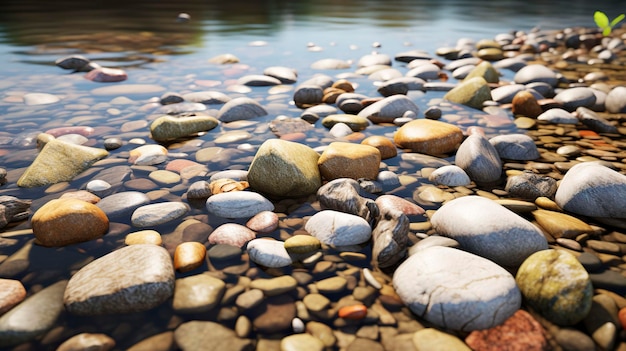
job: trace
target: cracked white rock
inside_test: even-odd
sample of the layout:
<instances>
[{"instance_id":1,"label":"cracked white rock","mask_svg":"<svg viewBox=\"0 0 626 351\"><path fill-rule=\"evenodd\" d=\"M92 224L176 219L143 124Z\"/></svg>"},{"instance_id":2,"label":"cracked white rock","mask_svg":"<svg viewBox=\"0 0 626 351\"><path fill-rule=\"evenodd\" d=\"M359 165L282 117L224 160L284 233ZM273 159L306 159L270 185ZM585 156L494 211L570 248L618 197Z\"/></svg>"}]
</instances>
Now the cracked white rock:
<instances>
[{"instance_id":1,"label":"cracked white rock","mask_svg":"<svg viewBox=\"0 0 626 351\"><path fill-rule=\"evenodd\" d=\"M334 246L342 246L357 245L368 241L371 237L372 231L370 226L366 220L358 216L333 210L323 210L311 217L307 222L304 229L323 243Z\"/></svg>"}]
</instances>

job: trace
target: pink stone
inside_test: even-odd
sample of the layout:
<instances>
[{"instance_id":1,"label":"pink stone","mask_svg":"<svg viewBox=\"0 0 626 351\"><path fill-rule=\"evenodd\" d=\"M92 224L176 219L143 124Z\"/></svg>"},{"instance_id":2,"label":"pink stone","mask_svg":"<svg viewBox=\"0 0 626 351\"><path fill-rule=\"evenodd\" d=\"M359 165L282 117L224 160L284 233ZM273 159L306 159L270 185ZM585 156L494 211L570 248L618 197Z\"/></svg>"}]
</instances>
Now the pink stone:
<instances>
[{"instance_id":1,"label":"pink stone","mask_svg":"<svg viewBox=\"0 0 626 351\"><path fill-rule=\"evenodd\" d=\"M17 280L9 279L0 279L0 316L24 300L26 296L26 291L21 282Z\"/></svg>"},{"instance_id":2,"label":"pink stone","mask_svg":"<svg viewBox=\"0 0 626 351\"><path fill-rule=\"evenodd\" d=\"M87 126L68 126L66 127L61 127L50 129L44 132L47 134L54 135L52 136L57 137L68 134L78 134L87 137L91 135L95 132L94 128Z\"/></svg>"},{"instance_id":3,"label":"pink stone","mask_svg":"<svg viewBox=\"0 0 626 351\"><path fill-rule=\"evenodd\" d=\"M227 223L218 227L209 235L208 240L210 244L225 244L242 248L248 242L256 237L256 233L244 226L233 223Z\"/></svg>"},{"instance_id":4,"label":"pink stone","mask_svg":"<svg viewBox=\"0 0 626 351\"><path fill-rule=\"evenodd\" d=\"M120 69L100 67L92 70L85 75L85 78L95 82L117 82L126 80L128 77L125 71Z\"/></svg>"},{"instance_id":5,"label":"pink stone","mask_svg":"<svg viewBox=\"0 0 626 351\"><path fill-rule=\"evenodd\" d=\"M198 163L190 160L184 159L175 159L167 164L165 169L169 171L171 171L176 172L180 174L182 170L188 167L201 165Z\"/></svg>"},{"instance_id":6,"label":"pink stone","mask_svg":"<svg viewBox=\"0 0 626 351\"><path fill-rule=\"evenodd\" d=\"M269 233L277 229L279 220L277 214L271 211L262 211L254 216L246 223L246 227L258 233Z\"/></svg>"},{"instance_id":7,"label":"pink stone","mask_svg":"<svg viewBox=\"0 0 626 351\"><path fill-rule=\"evenodd\" d=\"M379 208L389 208L397 210L403 213L408 216L415 215L421 215L425 213L425 210L416 204L402 198L398 196L392 195L380 195L375 201Z\"/></svg>"},{"instance_id":8,"label":"pink stone","mask_svg":"<svg viewBox=\"0 0 626 351\"><path fill-rule=\"evenodd\" d=\"M472 350L487 351L496 351L504 349L514 351L541 351L550 349L550 348L545 336L546 332L540 324L527 312L523 310L519 310L514 314L501 325L485 330L477 330L470 333L465 340L467 344Z\"/></svg>"}]
</instances>

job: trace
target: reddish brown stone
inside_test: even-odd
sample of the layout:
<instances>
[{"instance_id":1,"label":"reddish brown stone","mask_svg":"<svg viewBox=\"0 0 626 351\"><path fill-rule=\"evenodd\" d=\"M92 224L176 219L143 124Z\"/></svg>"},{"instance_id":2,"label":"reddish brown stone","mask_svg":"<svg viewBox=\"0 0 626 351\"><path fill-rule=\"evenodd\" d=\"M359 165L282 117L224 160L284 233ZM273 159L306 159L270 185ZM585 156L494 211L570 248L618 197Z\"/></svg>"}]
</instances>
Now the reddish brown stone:
<instances>
[{"instance_id":1,"label":"reddish brown stone","mask_svg":"<svg viewBox=\"0 0 626 351\"><path fill-rule=\"evenodd\" d=\"M360 304L356 304L358 305L344 306L338 310L338 317L345 319L349 319L358 320L365 318L367 314L367 306Z\"/></svg>"},{"instance_id":2,"label":"reddish brown stone","mask_svg":"<svg viewBox=\"0 0 626 351\"><path fill-rule=\"evenodd\" d=\"M385 137L381 136L370 136L361 141L361 144L371 146L376 148L380 151L381 155L381 159L386 159L395 157L397 154L397 149L391 140Z\"/></svg>"},{"instance_id":3,"label":"reddish brown stone","mask_svg":"<svg viewBox=\"0 0 626 351\"><path fill-rule=\"evenodd\" d=\"M290 330L292 321L296 316L296 307L293 298L288 295L279 295L266 298L265 302L255 308L251 313L253 321L253 325L257 332L270 334L288 330Z\"/></svg>"},{"instance_id":4,"label":"reddish brown stone","mask_svg":"<svg viewBox=\"0 0 626 351\"><path fill-rule=\"evenodd\" d=\"M541 351L550 349L549 345L545 337L546 333L542 326L527 312L523 310L518 310L515 314L505 321L502 325L485 330L480 330L474 331L468 335L465 341L474 351L497 351L501 350L518 351Z\"/></svg>"},{"instance_id":5,"label":"reddish brown stone","mask_svg":"<svg viewBox=\"0 0 626 351\"><path fill-rule=\"evenodd\" d=\"M0 316L24 300L26 296L26 291L23 285L19 280L7 279L0 279Z\"/></svg>"},{"instance_id":6,"label":"reddish brown stone","mask_svg":"<svg viewBox=\"0 0 626 351\"><path fill-rule=\"evenodd\" d=\"M531 93L527 91L519 91L514 97L512 103L512 111L514 115L520 115L532 118L536 118L538 116L543 112L542 108L535 97Z\"/></svg>"},{"instance_id":7,"label":"reddish brown stone","mask_svg":"<svg viewBox=\"0 0 626 351\"><path fill-rule=\"evenodd\" d=\"M437 155L446 154L456 150L463 139L463 134L461 129L454 125L443 122L425 119L418 119L410 122L400 127L394 136L394 141L396 145L401 148L407 148L414 152L422 153L432 155Z\"/></svg>"}]
</instances>

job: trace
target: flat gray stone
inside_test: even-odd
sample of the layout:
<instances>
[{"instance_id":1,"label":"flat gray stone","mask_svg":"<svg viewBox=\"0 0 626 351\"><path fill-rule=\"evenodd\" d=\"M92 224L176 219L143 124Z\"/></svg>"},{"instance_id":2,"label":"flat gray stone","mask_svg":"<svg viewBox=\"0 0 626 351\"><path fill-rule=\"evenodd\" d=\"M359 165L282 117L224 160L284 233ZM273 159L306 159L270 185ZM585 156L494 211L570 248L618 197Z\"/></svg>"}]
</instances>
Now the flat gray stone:
<instances>
[{"instance_id":1,"label":"flat gray stone","mask_svg":"<svg viewBox=\"0 0 626 351\"><path fill-rule=\"evenodd\" d=\"M223 122L230 122L240 120L247 120L267 115L266 110L257 102L251 98L243 97L239 97L231 100L224 104L220 110L219 110L217 118Z\"/></svg>"},{"instance_id":2,"label":"flat gray stone","mask_svg":"<svg viewBox=\"0 0 626 351\"><path fill-rule=\"evenodd\" d=\"M159 225L181 217L187 213L190 209L187 204L180 202L164 202L160 203L152 204L142 206L136 209L131 216L132 225L136 227L147 227Z\"/></svg>"},{"instance_id":3,"label":"flat gray stone","mask_svg":"<svg viewBox=\"0 0 626 351\"><path fill-rule=\"evenodd\" d=\"M370 105L358 113L358 116L366 118L375 123L391 123L395 119L403 116L406 111L411 111L416 114L419 112L419 107L409 98L403 95L394 95Z\"/></svg>"},{"instance_id":4,"label":"flat gray stone","mask_svg":"<svg viewBox=\"0 0 626 351\"><path fill-rule=\"evenodd\" d=\"M540 157L538 150L534 141L530 136L523 134L506 134L504 135L499 135L489 139L489 143L493 145L501 159L516 160L534 160Z\"/></svg>"},{"instance_id":5,"label":"flat gray stone","mask_svg":"<svg viewBox=\"0 0 626 351\"><path fill-rule=\"evenodd\" d=\"M207 199L206 204L207 210L212 214L224 218L249 218L263 211L274 211L274 205L267 199L258 193L247 191L233 191L213 195Z\"/></svg>"},{"instance_id":6,"label":"flat gray stone","mask_svg":"<svg viewBox=\"0 0 626 351\"><path fill-rule=\"evenodd\" d=\"M485 138L477 134L473 134L467 137L459 147L456 154L455 163L466 172L471 179L478 183L493 183L500 179L502 171L502 164L498 152L492 144Z\"/></svg>"},{"instance_id":7,"label":"flat gray stone","mask_svg":"<svg viewBox=\"0 0 626 351\"><path fill-rule=\"evenodd\" d=\"M182 95L182 98L186 101L196 103L201 103L206 105L221 104L225 104L232 99L222 92L214 91L200 91L198 92L193 92Z\"/></svg>"},{"instance_id":8,"label":"flat gray stone","mask_svg":"<svg viewBox=\"0 0 626 351\"><path fill-rule=\"evenodd\" d=\"M548 84L553 87L557 86L558 80L556 73L549 68L543 65L537 64L532 64L524 67L517 71L514 77L515 83L522 84L527 84L535 82L543 82Z\"/></svg>"},{"instance_id":9,"label":"flat gray stone","mask_svg":"<svg viewBox=\"0 0 626 351\"><path fill-rule=\"evenodd\" d=\"M135 191L128 191L117 193L102 198L96 205L98 207L106 214L109 219L125 216L131 217L130 216L134 210L142 206L150 203L150 199L146 194Z\"/></svg>"}]
</instances>

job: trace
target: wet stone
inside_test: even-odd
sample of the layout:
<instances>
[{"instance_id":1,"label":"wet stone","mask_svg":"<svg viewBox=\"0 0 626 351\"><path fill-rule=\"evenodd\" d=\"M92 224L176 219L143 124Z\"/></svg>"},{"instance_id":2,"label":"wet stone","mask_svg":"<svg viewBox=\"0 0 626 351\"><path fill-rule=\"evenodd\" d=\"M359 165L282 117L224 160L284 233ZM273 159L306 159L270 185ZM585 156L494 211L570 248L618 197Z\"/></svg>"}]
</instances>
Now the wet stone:
<instances>
[{"instance_id":1,"label":"wet stone","mask_svg":"<svg viewBox=\"0 0 626 351\"><path fill-rule=\"evenodd\" d=\"M222 106L217 115L217 119L222 122L231 122L239 120L247 120L267 115L267 111L257 102L250 98L244 97L240 97L231 100Z\"/></svg>"},{"instance_id":2,"label":"wet stone","mask_svg":"<svg viewBox=\"0 0 626 351\"><path fill-rule=\"evenodd\" d=\"M518 160L532 160L536 159L540 156L534 141L531 137L524 134L508 134L506 135L498 135L488 140L496 149L501 159Z\"/></svg>"},{"instance_id":3,"label":"wet stone","mask_svg":"<svg viewBox=\"0 0 626 351\"><path fill-rule=\"evenodd\" d=\"M225 291L225 283L221 280L210 276L206 274L199 274L191 276L177 279L175 283L175 287L172 308L178 313L201 313L209 311L215 308L219 303Z\"/></svg>"},{"instance_id":4,"label":"wet stone","mask_svg":"<svg viewBox=\"0 0 626 351\"><path fill-rule=\"evenodd\" d=\"M187 204L179 202L165 202L159 203L145 205L137 208L131 215L131 221L134 227L149 227L159 225L181 217L187 213L190 209Z\"/></svg>"},{"instance_id":5,"label":"wet stone","mask_svg":"<svg viewBox=\"0 0 626 351\"><path fill-rule=\"evenodd\" d=\"M529 200L534 200L539 197L545 197L552 198L557 190L557 183L555 179L547 176L540 176L530 171L526 171L521 174L509 177L506 184L505 189L510 195Z\"/></svg>"},{"instance_id":6,"label":"wet stone","mask_svg":"<svg viewBox=\"0 0 626 351\"><path fill-rule=\"evenodd\" d=\"M274 205L267 199L258 193L245 191L232 191L213 195L207 199L206 206L208 212L219 217L228 218L249 218L263 211L274 211Z\"/></svg>"},{"instance_id":7,"label":"wet stone","mask_svg":"<svg viewBox=\"0 0 626 351\"><path fill-rule=\"evenodd\" d=\"M59 351L70 351L80 349L86 350L90 349L97 350L108 350L112 349L115 345L115 340L108 336L104 334L98 333L80 333L68 339L61 344L57 349Z\"/></svg>"}]
</instances>

